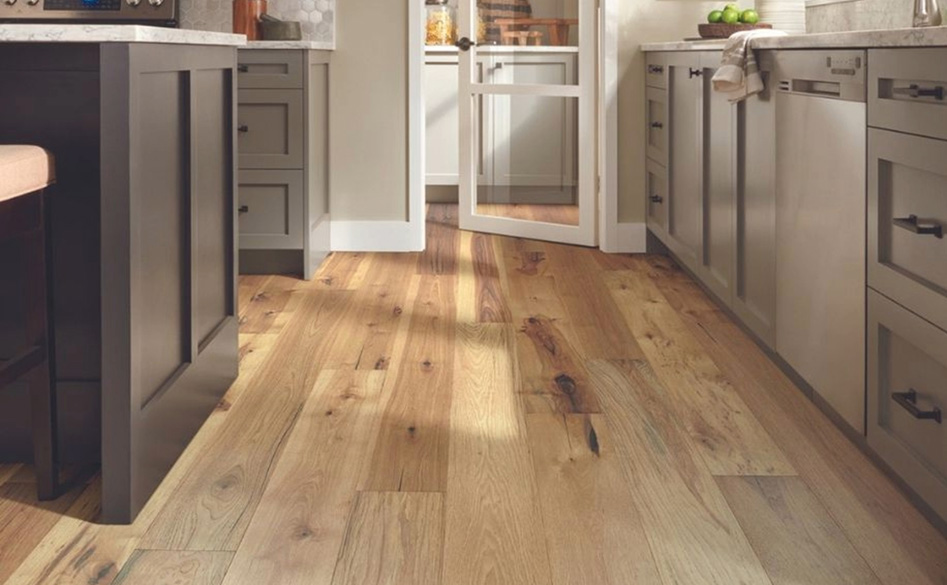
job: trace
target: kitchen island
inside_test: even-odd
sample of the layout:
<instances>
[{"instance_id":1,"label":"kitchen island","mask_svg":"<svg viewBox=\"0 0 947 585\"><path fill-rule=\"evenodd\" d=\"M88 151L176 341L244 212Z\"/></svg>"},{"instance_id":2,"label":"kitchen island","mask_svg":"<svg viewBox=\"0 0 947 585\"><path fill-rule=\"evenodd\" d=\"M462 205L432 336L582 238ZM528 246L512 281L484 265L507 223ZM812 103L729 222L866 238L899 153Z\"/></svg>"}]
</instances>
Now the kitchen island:
<instances>
[{"instance_id":1,"label":"kitchen island","mask_svg":"<svg viewBox=\"0 0 947 585\"><path fill-rule=\"evenodd\" d=\"M127 25L0 25L0 142L41 145L56 157L58 182L51 194L53 267L54 377L60 458L67 467L101 462L103 482L102 522L131 522L237 375L235 149L234 127L236 48L245 44L245 36ZM28 451L28 401L20 391L0 399L0 458L15 458Z\"/></svg>"}]
</instances>

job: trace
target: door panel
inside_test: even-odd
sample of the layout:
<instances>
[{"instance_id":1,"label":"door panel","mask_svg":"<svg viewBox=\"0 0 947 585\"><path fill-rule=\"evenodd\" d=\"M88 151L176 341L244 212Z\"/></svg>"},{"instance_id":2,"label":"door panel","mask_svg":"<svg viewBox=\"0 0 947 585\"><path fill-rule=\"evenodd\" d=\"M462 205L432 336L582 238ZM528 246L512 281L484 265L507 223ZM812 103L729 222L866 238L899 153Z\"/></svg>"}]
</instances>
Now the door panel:
<instances>
[{"instance_id":1,"label":"door panel","mask_svg":"<svg viewBox=\"0 0 947 585\"><path fill-rule=\"evenodd\" d=\"M699 55L677 55L669 59L668 66L670 100L669 109L670 137L669 160L670 179L669 190L669 215L668 232L671 249L686 266L693 270L697 269L701 235L701 172L702 166L700 142L702 117L701 107L702 85L699 78L692 73L699 70Z\"/></svg>"}]
</instances>

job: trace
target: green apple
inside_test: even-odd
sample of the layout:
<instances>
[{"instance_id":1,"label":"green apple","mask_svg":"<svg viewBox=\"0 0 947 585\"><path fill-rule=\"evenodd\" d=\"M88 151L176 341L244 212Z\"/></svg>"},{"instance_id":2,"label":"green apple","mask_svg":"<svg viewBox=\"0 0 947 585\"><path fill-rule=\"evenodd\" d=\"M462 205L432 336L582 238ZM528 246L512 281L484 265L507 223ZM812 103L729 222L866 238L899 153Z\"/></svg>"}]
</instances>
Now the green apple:
<instances>
[{"instance_id":1,"label":"green apple","mask_svg":"<svg viewBox=\"0 0 947 585\"><path fill-rule=\"evenodd\" d=\"M757 24L760 19L759 15L756 11L751 9L748 9L743 11L740 15L740 22L747 24Z\"/></svg>"},{"instance_id":2,"label":"green apple","mask_svg":"<svg viewBox=\"0 0 947 585\"><path fill-rule=\"evenodd\" d=\"M723 15L723 11L719 10L715 10L710 12L707 18L709 23L721 23Z\"/></svg>"},{"instance_id":3,"label":"green apple","mask_svg":"<svg viewBox=\"0 0 947 585\"><path fill-rule=\"evenodd\" d=\"M722 16L722 22L728 24L737 24L740 20L740 13L739 11L727 8L729 9L724 10Z\"/></svg>"}]
</instances>

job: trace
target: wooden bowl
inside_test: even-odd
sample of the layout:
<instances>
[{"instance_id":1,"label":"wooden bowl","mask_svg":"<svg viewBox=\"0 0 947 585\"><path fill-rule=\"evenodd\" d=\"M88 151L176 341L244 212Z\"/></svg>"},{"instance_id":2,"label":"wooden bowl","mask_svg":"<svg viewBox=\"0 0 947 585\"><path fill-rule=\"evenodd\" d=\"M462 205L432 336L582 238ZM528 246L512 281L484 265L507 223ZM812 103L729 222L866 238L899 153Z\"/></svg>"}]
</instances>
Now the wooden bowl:
<instances>
[{"instance_id":1,"label":"wooden bowl","mask_svg":"<svg viewBox=\"0 0 947 585\"><path fill-rule=\"evenodd\" d=\"M753 24L737 24L715 23L698 24L698 30L701 37L705 39L723 39L728 38L736 32L759 29L771 29L772 25L763 23Z\"/></svg>"}]
</instances>

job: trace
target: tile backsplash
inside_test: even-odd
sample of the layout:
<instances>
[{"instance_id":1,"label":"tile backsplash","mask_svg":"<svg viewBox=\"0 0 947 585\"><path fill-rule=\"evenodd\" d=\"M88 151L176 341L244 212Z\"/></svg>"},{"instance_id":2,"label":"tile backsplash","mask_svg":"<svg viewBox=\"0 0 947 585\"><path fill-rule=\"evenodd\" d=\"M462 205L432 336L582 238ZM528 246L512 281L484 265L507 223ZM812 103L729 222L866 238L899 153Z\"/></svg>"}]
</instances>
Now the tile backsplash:
<instances>
[{"instance_id":1,"label":"tile backsplash","mask_svg":"<svg viewBox=\"0 0 947 585\"><path fill-rule=\"evenodd\" d=\"M811 33L825 33L858 30L868 30L912 27L914 0L857 0L852 2L835 3L808 7L806 13L807 31Z\"/></svg>"},{"instance_id":2,"label":"tile backsplash","mask_svg":"<svg viewBox=\"0 0 947 585\"><path fill-rule=\"evenodd\" d=\"M335 30L335 8L336 0L268 0L268 13L280 19L301 21L304 39L321 42L333 42ZM232 28L232 0L181 0L180 11L181 27L190 29L229 32Z\"/></svg>"}]
</instances>

